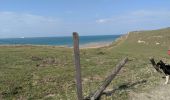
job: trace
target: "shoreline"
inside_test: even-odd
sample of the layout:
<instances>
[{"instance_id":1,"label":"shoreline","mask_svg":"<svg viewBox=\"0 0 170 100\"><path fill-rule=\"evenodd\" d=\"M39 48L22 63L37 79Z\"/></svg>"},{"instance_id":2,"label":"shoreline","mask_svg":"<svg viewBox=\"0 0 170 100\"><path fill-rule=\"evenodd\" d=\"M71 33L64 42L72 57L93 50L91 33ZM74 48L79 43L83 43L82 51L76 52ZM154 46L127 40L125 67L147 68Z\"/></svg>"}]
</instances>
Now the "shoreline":
<instances>
[{"instance_id":1,"label":"shoreline","mask_svg":"<svg viewBox=\"0 0 170 100\"><path fill-rule=\"evenodd\" d=\"M96 48L98 48L105 47L110 45L115 41L110 41L108 42L94 42L83 44L79 44L80 49ZM69 48L73 48L73 46L61 45L41 45L27 44L0 44L0 47L20 47L24 46L22 47L26 46L30 47L28 46L42 47L40 46L45 47L58 47Z\"/></svg>"},{"instance_id":2,"label":"shoreline","mask_svg":"<svg viewBox=\"0 0 170 100\"><path fill-rule=\"evenodd\" d=\"M80 45L80 49L93 48L99 48L109 46L115 41L110 41L108 42L93 42L85 44Z\"/></svg>"}]
</instances>

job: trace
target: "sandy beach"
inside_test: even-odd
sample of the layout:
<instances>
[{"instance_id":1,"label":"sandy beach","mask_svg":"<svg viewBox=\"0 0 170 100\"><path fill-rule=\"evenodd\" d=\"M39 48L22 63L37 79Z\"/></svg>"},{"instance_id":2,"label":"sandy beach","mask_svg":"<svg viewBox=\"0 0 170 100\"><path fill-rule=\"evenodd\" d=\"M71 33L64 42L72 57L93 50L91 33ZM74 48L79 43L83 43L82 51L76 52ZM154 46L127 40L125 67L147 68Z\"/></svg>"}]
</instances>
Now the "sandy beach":
<instances>
[{"instance_id":1,"label":"sandy beach","mask_svg":"<svg viewBox=\"0 0 170 100\"><path fill-rule=\"evenodd\" d=\"M80 45L81 50L82 49L89 48L98 48L108 46L112 44L114 42L112 41L108 42L93 42L86 44L84 44Z\"/></svg>"}]
</instances>

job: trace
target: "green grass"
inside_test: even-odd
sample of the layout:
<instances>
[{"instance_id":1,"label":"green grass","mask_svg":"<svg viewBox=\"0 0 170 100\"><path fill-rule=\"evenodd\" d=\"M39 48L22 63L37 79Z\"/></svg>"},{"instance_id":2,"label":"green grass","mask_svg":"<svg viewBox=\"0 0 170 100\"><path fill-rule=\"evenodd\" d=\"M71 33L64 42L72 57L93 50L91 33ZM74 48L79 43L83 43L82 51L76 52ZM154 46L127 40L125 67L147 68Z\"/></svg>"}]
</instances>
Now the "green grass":
<instances>
[{"instance_id":1,"label":"green grass","mask_svg":"<svg viewBox=\"0 0 170 100\"><path fill-rule=\"evenodd\" d=\"M129 33L128 37L124 36L118 40L108 47L92 49L81 49L80 53L81 59L81 63L83 83L83 91L85 96L94 91L97 87L111 71L120 60L127 56L130 60L126 65L120 72L116 78L112 81L107 90L114 89L114 94L108 97L103 96L102 98L113 98L117 100L125 100L129 99L131 92L143 92L147 91L157 85L161 79L160 74L156 73L150 64L149 57L153 57L157 60L162 59L167 62L170 62L170 57L166 54L169 47L170 39L170 28L160 30L146 31L133 32ZM74 80L75 72L73 56L73 50L70 48L59 47L49 46L0 46L0 99L11 99L15 100L20 99L26 99L31 100L40 99L51 100L55 99L60 100L60 99L65 100L76 100L76 95L75 82ZM141 40L147 42L144 44L140 44L136 41ZM159 45L156 45L156 41L160 43Z\"/></svg>"}]
</instances>

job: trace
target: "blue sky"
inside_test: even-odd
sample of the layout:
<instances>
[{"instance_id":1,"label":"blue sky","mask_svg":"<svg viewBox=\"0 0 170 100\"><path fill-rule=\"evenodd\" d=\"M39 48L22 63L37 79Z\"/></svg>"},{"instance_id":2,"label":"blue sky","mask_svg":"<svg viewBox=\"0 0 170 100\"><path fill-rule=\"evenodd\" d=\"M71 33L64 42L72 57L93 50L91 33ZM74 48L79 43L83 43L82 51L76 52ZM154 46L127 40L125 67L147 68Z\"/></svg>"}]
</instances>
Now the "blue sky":
<instances>
[{"instance_id":1,"label":"blue sky","mask_svg":"<svg viewBox=\"0 0 170 100\"><path fill-rule=\"evenodd\" d=\"M170 0L0 0L0 38L13 37L33 37L56 36L69 36L75 31L82 35L96 35L117 34L124 34L130 31L143 30L164 28L165 27L170 27Z\"/></svg>"}]
</instances>

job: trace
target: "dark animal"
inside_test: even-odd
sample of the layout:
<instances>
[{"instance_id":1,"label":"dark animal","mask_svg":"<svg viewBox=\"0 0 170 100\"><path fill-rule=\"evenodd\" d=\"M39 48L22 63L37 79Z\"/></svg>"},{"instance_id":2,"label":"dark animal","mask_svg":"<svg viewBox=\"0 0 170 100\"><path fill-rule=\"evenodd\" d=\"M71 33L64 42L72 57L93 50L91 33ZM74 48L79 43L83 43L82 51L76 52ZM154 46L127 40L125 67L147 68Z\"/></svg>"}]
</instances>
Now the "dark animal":
<instances>
[{"instance_id":1,"label":"dark animal","mask_svg":"<svg viewBox=\"0 0 170 100\"><path fill-rule=\"evenodd\" d=\"M170 75L170 65L166 64L161 60L156 64L162 71L163 71L165 75Z\"/></svg>"},{"instance_id":2,"label":"dark animal","mask_svg":"<svg viewBox=\"0 0 170 100\"><path fill-rule=\"evenodd\" d=\"M153 58L151 59L150 60L153 66L158 72L163 73L165 74L166 78L165 84L168 84L170 73L170 65L169 65L165 63L161 60L157 63L156 64ZM161 70L162 70L162 71L161 72Z\"/></svg>"}]
</instances>

